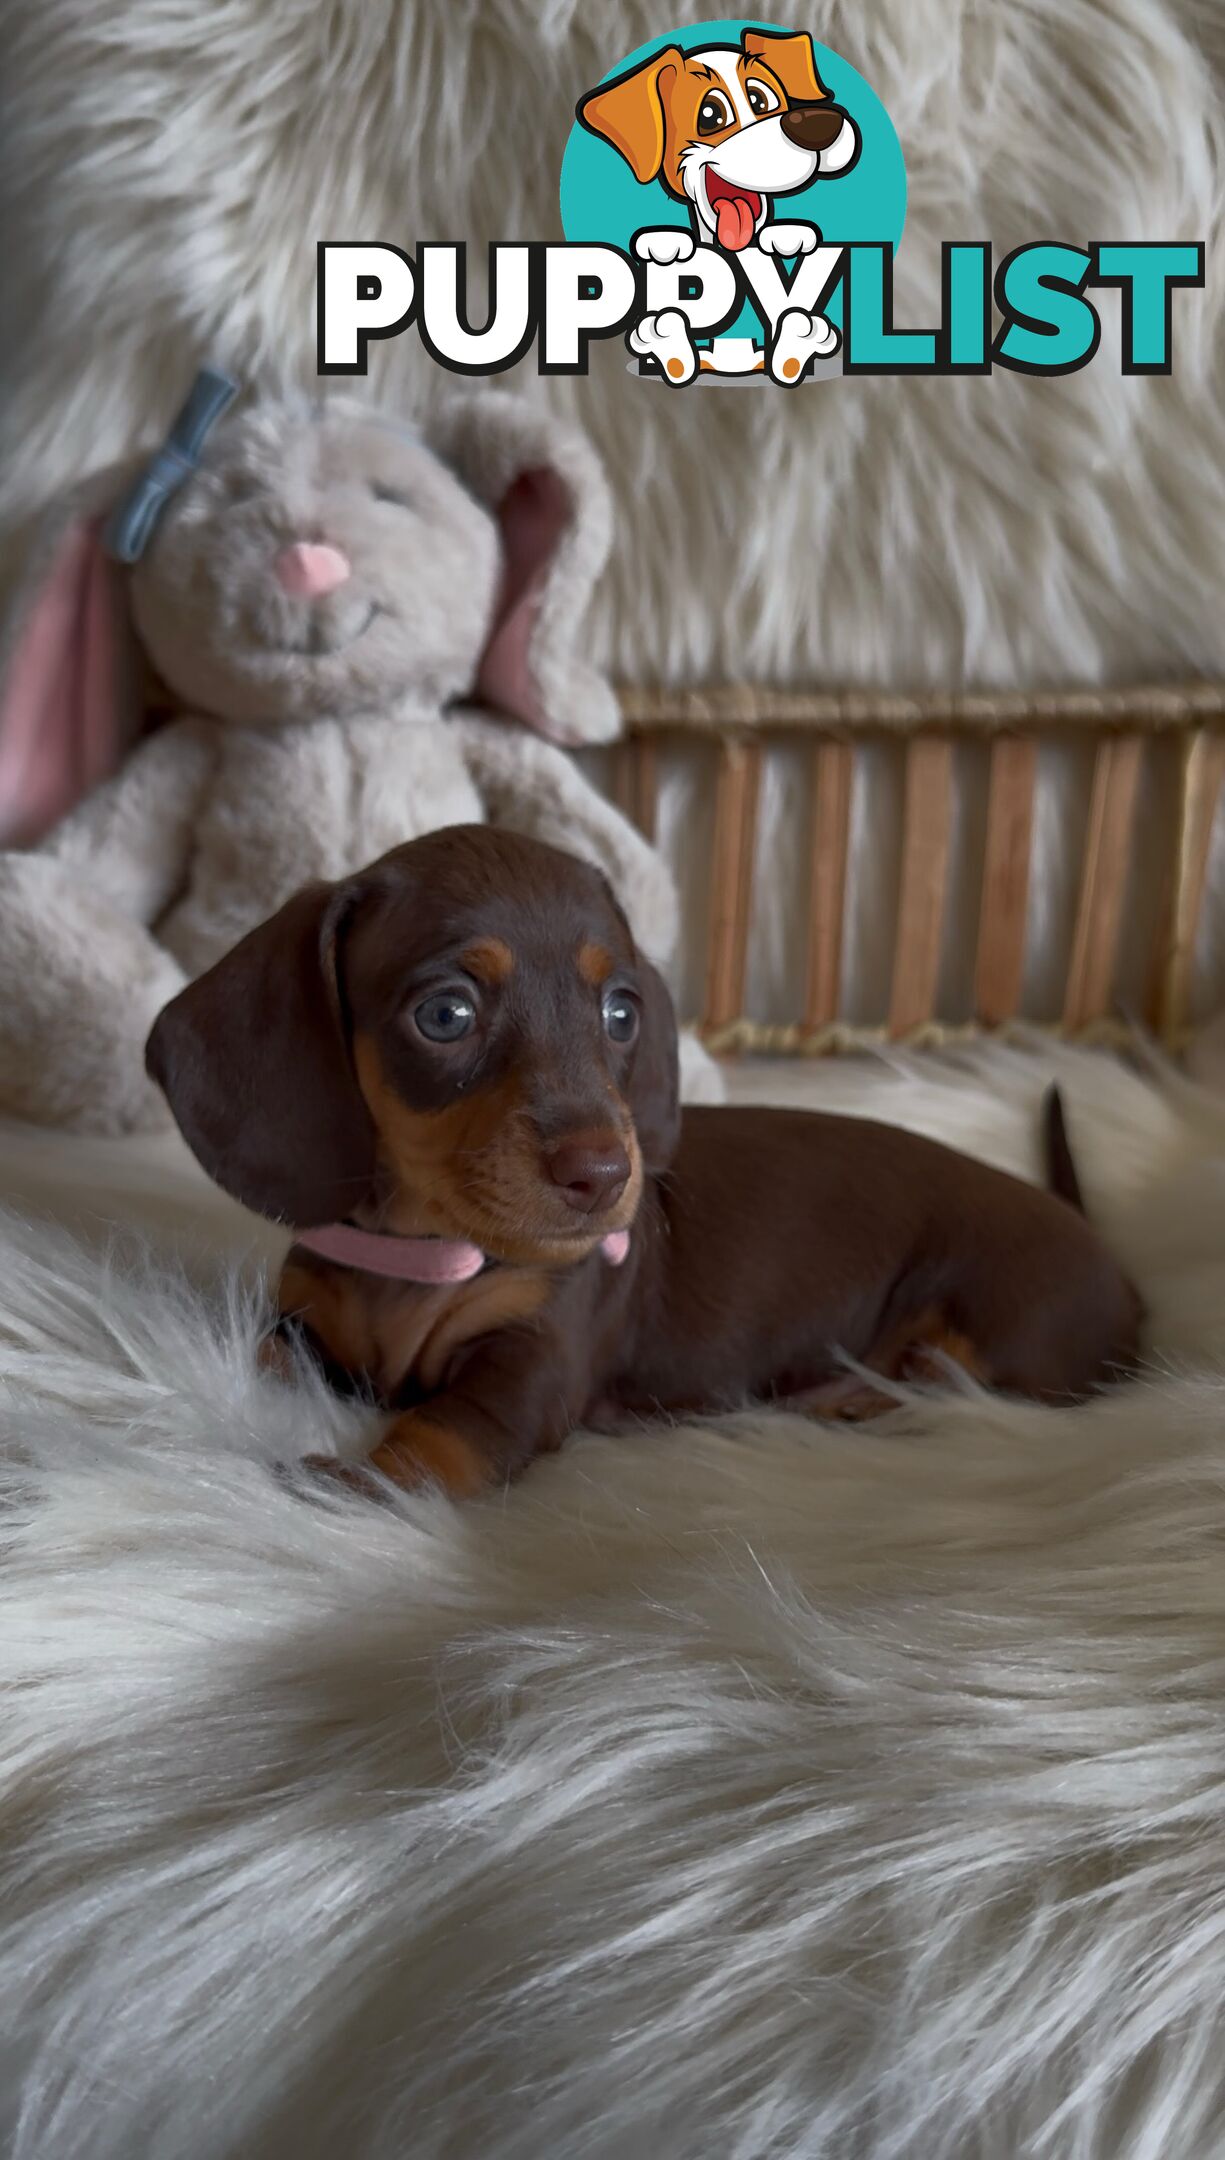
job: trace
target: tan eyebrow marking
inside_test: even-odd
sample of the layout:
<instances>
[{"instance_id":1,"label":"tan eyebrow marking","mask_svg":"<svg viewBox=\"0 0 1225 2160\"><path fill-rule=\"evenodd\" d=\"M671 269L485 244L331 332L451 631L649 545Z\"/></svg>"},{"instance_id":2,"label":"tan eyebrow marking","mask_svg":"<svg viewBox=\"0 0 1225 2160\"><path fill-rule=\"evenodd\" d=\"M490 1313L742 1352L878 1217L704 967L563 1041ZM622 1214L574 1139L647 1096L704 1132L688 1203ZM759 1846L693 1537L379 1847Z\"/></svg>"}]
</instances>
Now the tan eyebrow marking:
<instances>
[{"instance_id":1,"label":"tan eyebrow marking","mask_svg":"<svg viewBox=\"0 0 1225 2160\"><path fill-rule=\"evenodd\" d=\"M614 965L613 957L604 947L593 941L586 941L579 950L577 961L579 974L585 982L596 988L602 986L612 972Z\"/></svg>"},{"instance_id":2,"label":"tan eyebrow marking","mask_svg":"<svg viewBox=\"0 0 1225 2160\"><path fill-rule=\"evenodd\" d=\"M476 940L460 954L459 961L462 968L479 982L490 985L502 984L513 973L515 962L511 948L500 938L488 936Z\"/></svg>"}]
</instances>

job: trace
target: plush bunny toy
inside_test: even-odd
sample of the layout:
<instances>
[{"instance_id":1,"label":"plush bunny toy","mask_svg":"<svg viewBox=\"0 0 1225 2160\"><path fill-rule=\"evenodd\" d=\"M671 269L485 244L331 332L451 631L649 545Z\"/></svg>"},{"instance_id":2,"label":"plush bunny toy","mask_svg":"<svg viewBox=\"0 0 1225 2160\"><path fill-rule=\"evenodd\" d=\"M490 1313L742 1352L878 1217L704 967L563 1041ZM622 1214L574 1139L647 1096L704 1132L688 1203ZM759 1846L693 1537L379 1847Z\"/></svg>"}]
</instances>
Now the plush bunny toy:
<instances>
[{"instance_id":1,"label":"plush bunny toy","mask_svg":"<svg viewBox=\"0 0 1225 2160\"><path fill-rule=\"evenodd\" d=\"M342 878L395 844L447 823L492 820L572 849L605 869L646 953L663 959L676 932L674 891L661 860L558 747L608 739L619 724L611 690L580 656L583 609L607 553L610 509L597 463L582 437L500 393L465 395L419 433L348 400L254 403L216 421L232 386L206 374L153 464L101 484L73 507L31 578L0 668L0 801L8 800L8 837L39 844L0 855L0 1112L112 1134L165 1123L164 1103L143 1072L144 1039L161 1005L308 880ZM113 703L126 660L153 668L178 715L126 748ZM88 515L103 499L110 508L107 564Z\"/></svg>"}]
</instances>

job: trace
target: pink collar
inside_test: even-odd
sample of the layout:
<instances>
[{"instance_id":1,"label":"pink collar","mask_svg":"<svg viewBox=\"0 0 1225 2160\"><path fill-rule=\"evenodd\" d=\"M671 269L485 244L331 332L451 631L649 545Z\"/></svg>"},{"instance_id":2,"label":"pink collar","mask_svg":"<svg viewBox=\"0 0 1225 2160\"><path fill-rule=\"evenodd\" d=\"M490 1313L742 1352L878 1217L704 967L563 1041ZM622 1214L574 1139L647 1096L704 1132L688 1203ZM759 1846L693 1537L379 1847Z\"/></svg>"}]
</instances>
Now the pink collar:
<instances>
[{"instance_id":1,"label":"pink collar","mask_svg":"<svg viewBox=\"0 0 1225 2160\"><path fill-rule=\"evenodd\" d=\"M464 1240L390 1235L365 1231L349 1224L337 1223L296 1232L295 1243L324 1259L386 1278L429 1285L456 1284L470 1280L484 1269L487 1257L477 1246ZM600 1251L611 1266L620 1266L627 1257L630 1234L624 1230L609 1234L600 1242Z\"/></svg>"}]
</instances>

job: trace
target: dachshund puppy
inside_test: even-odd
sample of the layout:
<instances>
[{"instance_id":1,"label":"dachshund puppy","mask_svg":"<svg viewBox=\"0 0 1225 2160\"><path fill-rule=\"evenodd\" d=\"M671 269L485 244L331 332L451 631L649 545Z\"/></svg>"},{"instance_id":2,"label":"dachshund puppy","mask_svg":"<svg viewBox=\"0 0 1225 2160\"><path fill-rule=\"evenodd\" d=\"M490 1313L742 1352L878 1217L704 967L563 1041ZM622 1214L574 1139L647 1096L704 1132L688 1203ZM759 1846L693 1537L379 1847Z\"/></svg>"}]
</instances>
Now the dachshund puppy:
<instances>
[{"instance_id":1,"label":"dachshund puppy","mask_svg":"<svg viewBox=\"0 0 1225 2160\"><path fill-rule=\"evenodd\" d=\"M768 1401L836 1415L866 1415L889 1401L845 1361L888 1379L937 1376L950 1358L988 1385L1050 1402L1080 1398L1128 1368L1136 1357L1139 1299L1082 1214L1057 1114L1050 1133L1059 1198L885 1124L787 1110L678 1107L675 1015L661 979L642 958L604 878L567 854L490 827L456 827L397 848L355 878L304 890L163 1010L149 1040L148 1063L200 1163L232 1196L297 1233L280 1282L280 1312L306 1329L330 1368L372 1386L391 1414L372 1465L398 1483L434 1479L456 1495L506 1480L582 1423L618 1424Z\"/></svg>"}]
</instances>

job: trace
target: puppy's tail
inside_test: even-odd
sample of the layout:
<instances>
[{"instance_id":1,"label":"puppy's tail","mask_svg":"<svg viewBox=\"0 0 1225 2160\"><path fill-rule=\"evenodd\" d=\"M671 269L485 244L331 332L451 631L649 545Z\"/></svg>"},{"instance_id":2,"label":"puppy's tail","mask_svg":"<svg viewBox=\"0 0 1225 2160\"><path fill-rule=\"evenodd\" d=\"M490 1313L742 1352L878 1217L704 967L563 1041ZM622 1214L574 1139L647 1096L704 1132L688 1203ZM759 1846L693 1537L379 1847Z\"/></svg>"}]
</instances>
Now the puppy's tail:
<instances>
[{"instance_id":1,"label":"puppy's tail","mask_svg":"<svg viewBox=\"0 0 1225 2160\"><path fill-rule=\"evenodd\" d=\"M1043 1124L1048 1186L1051 1192L1067 1202L1083 1215L1087 1213L1080 1183L1069 1141L1065 1121L1062 1092L1057 1084L1051 1084L1043 1098Z\"/></svg>"}]
</instances>

